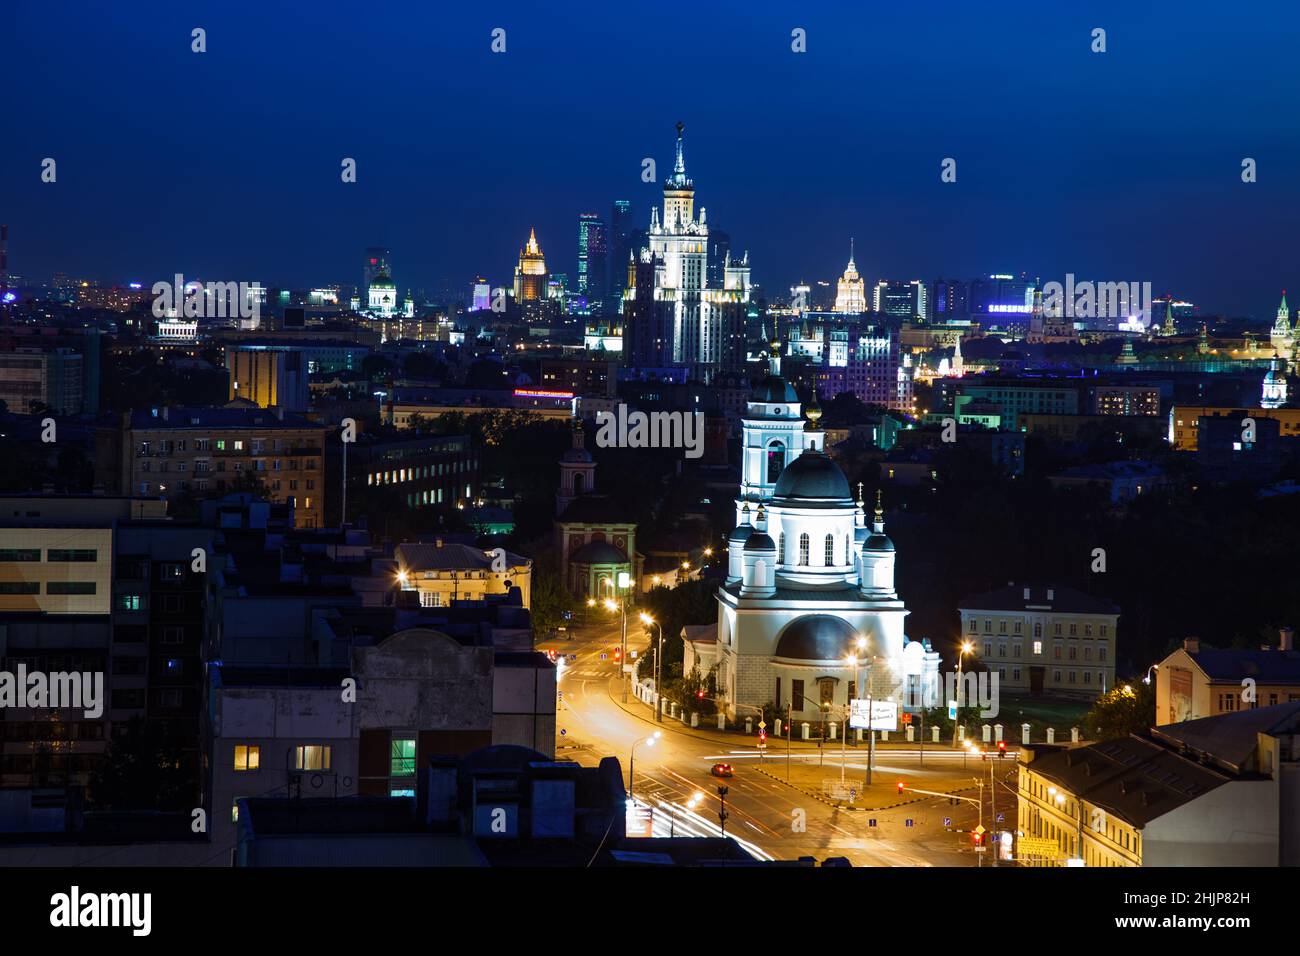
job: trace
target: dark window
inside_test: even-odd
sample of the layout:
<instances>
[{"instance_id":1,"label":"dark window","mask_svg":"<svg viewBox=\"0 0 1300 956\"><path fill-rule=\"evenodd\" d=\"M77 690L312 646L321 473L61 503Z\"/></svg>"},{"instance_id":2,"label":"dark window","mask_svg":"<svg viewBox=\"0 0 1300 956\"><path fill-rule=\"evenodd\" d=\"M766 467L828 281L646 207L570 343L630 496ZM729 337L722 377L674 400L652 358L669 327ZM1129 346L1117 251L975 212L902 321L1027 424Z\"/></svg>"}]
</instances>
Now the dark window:
<instances>
[{"instance_id":1,"label":"dark window","mask_svg":"<svg viewBox=\"0 0 1300 956\"><path fill-rule=\"evenodd\" d=\"M0 563L25 562L38 562L42 559L40 549L0 549Z\"/></svg>"},{"instance_id":2,"label":"dark window","mask_svg":"<svg viewBox=\"0 0 1300 956\"><path fill-rule=\"evenodd\" d=\"M804 707L804 680L792 680L792 707L794 711L802 711Z\"/></svg>"},{"instance_id":3,"label":"dark window","mask_svg":"<svg viewBox=\"0 0 1300 956\"><path fill-rule=\"evenodd\" d=\"M97 560L97 551L93 549L47 549L47 561L54 562L93 562Z\"/></svg>"},{"instance_id":4,"label":"dark window","mask_svg":"<svg viewBox=\"0 0 1300 956\"><path fill-rule=\"evenodd\" d=\"M766 483L775 483L784 467L785 447L783 443L778 441L768 445L766 465Z\"/></svg>"},{"instance_id":5,"label":"dark window","mask_svg":"<svg viewBox=\"0 0 1300 956\"><path fill-rule=\"evenodd\" d=\"M34 595L40 593L40 582L20 582L0 582L0 595Z\"/></svg>"},{"instance_id":6,"label":"dark window","mask_svg":"<svg viewBox=\"0 0 1300 956\"><path fill-rule=\"evenodd\" d=\"M96 582L54 582L46 582L46 595L92 595L96 593Z\"/></svg>"}]
</instances>

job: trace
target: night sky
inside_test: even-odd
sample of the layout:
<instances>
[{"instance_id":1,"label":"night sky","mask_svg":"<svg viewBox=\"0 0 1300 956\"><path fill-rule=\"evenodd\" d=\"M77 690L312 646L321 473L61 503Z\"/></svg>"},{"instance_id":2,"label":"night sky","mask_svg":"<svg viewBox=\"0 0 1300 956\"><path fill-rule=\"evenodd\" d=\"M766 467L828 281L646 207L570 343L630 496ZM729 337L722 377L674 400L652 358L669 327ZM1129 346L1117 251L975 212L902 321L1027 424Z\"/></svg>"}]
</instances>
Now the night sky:
<instances>
[{"instance_id":1,"label":"night sky","mask_svg":"<svg viewBox=\"0 0 1300 956\"><path fill-rule=\"evenodd\" d=\"M771 291L840 274L855 235L859 268L868 280L1026 272L1049 279L1145 280L1214 312L1270 318L1282 287L1300 288L1300 262L1292 253L1300 233L1300 13L1293 2L948 2L418 3L105 3L8 1L0 17L5 147L0 153L0 220L10 224L10 270L43 279L55 269L117 282L172 274L297 286L359 281L363 246L379 242L392 247L398 287L465 289L477 272L503 283L534 224L551 270L576 274L576 216L627 197L643 227L660 186L640 182L641 158L654 156L662 179L670 170L675 122L686 122L686 163L711 223L750 251L755 280ZM207 29L208 53L190 53L190 29ZM344 156L358 159L358 183L339 181ZM58 184L39 182L45 156L58 160ZM807 29L808 53L790 52L792 28ZM507 53L488 50L493 27L507 29ZM957 159L957 183L940 183L942 158ZM1090 52L1092 28L1106 28L1108 53ZM1258 183L1241 183L1241 160L1258 160Z\"/></svg>"}]
</instances>

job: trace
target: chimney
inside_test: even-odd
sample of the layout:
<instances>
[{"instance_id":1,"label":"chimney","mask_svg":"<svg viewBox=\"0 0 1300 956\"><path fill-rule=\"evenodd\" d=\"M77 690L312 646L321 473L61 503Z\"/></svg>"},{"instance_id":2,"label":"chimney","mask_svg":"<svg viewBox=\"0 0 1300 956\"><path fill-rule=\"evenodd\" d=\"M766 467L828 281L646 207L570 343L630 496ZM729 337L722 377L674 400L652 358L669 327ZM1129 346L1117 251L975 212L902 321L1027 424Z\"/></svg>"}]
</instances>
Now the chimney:
<instances>
[{"instance_id":1,"label":"chimney","mask_svg":"<svg viewBox=\"0 0 1300 956\"><path fill-rule=\"evenodd\" d=\"M1184 651L1189 654L1199 654L1199 639L1195 637L1185 638L1183 643Z\"/></svg>"},{"instance_id":2,"label":"chimney","mask_svg":"<svg viewBox=\"0 0 1300 956\"><path fill-rule=\"evenodd\" d=\"M1280 629L1279 636L1279 642L1278 649L1282 651L1292 651L1294 647L1293 639L1294 635L1293 629L1289 626L1284 626Z\"/></svg>"}]
</instances>

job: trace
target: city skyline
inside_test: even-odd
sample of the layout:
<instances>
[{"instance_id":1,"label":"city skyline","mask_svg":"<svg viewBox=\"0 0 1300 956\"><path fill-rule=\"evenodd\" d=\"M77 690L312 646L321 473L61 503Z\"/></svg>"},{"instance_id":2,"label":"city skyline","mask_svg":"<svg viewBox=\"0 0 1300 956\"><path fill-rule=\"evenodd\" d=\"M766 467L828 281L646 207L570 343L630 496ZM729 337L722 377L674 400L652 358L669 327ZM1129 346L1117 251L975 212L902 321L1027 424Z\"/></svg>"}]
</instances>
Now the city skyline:
<instances>
[{"instance_id":1,"label":"city skyline","mask_svg":"<svg viewBox=\"0 0 1300 956\"><path fill-rule=\"evenodd\" d=\"M1285 257L1288 211L1300 207L1300 179L1286 164L1298 135L1265 115L1251 91L1270 83L1281 97L1298 83L1276 69L1297 36L1288 22L1260 37L1214 19L1207 4L1185 5L1178 46L1167 45L1157 10L1106 9L1107 52L1089 50L1090 19L1022 4L975 12L950 3L939 18L901 9L847 15L763 7L693 11L689 32L711 57L697 65L688 49L652 53L659 29L641 29L634 14L587 6L547 11L405 13L402 32L385 19L344 25L325 10L288 17L238 8L205 14L209 50L200 58L174 38L188 36L194 17L158 8L142 30L128 14L16 13L17 27L36 40L11 58L15 72L40 79L12 114L26 146L2 157L12 272L25 276L64 272L124 280L140 271L249 278L298 287L353 280L356 249L378 241L395 250L399 286L457 289L484 272L502 286L522 240L533 227L561 273L576 273L576 217L630 199L636 228L656 201L671 160L667 139L679 119L689 128L691 167L716 228L745 239L756 264L754 280L771 299L799 281L835 280L852 236L863 275L895 278L972 277L999 272L1144 281L1215 313L1269 320L1282 289L1296 285ZM312 43L347 43L360 54L381 43L393 54L372 71L313 71ZM97 66L91 39L106 31L119 37L99 90L77 102L74 124L64 76ZM591 106L520 128L510 110L562 101L572 88L586 89ZM961 76L916 65L951 62L976 35L987 55ZM1207 58L1227 64L1212 92L1202 89L1195 64ZM153 81L157 68L186 77L187 99ZM701 102L695 91L703 81L725 83L735 94ZM564 60L549 51L577 37L584 56ZM1242 157L1258 161L1258 182L1241 182ZM357 159L357 183L340 182L339 163ZM55 184L39 179L44 157L59 161ZM944 158L957 159L957 182L939 179ZM491 30L506 29L506 52L491 53ZM806 29L807 53L792 52L790 32ZM160 148L104 148L106 141L159 143ZM647 156L659 166L655 183L640 180ZM278 57L261 59L266 37L279 38ZM864 65L863 36L900 38L874 44ZM432 54L441 68L433 75L417 67ZM905 68L911 85L900 91L891 80ZM846 92L858 118L842 114Z\"/></svg>"}]
</instances>

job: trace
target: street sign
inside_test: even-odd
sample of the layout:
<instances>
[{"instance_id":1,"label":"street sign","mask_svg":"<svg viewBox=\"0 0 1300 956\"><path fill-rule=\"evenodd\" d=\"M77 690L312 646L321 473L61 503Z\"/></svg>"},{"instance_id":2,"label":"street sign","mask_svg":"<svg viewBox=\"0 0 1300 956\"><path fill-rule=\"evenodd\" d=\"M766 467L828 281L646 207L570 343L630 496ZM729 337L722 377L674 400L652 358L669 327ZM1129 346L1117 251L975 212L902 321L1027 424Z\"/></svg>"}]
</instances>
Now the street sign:
<instances>
[{"instance_id":1,"label":"street sign","mask_svg":"<svg viewBox=\"0 0 1300 956\"><path fill-rule=\"evenodd\" d=\"M765 720L760 720L758 726L760 730L765 730L767 725Z\"/></svg>"},{"instance_id":2,"label":"street sign","mask_svg":"<svg viewBox=\"0 0 1300 956\"><path fill-rule=\"evenodd\" d=\"M974 832L978 835L982 836L986 831L982 825L978 825L975 829Z\"/></svg>"},{"instance_id":3,"label":"street sign","mask_svg":"<svg viewBox=\"0 0 1300 956\"><path fill-rule=\"evenodd\" d=\"M1004 822L1004 814L998 813L996 816L996 822L1000 823Z\"/></svg>"},{"instance_id":4,"label":"street sign","mask_svg":"<svg viewBox=\"0 0 1300 956\"><path fill-rule=\"evenodd\" d=\"M912 818L905 819L905 826L909 828L913 827L914 822Z\"/></svg>"},{"instance_id":5,"label":"street sign","mask_svg":"<svg viewBox=\"0 0 1300 956\"><path fill-rule=\"evenodd\" d=\"M875 828L877 824L876 818L869 818L869 827Z\"/></svg>"},{"instance_id":6,"label":"street sign","mask_svg":"<svg viewBox=\"0 0 1300 956\"><path fill-rule=\"evenodd\" d=\"M898 707L894 701L856 699L851 702L850 727L856 728L877 730L886 731L896 731Z\"/></svg>"},{"instance_id":7,"label":"street sign","mask_svg":"<svg viewBox=\"0 0 1300 956\"><path fill-rule=\"evenodd\" d=\"M947 827L951 826L951 817L943 817L943 826Z\"/></svg>"},{"instance_id":8,"label":"street sign","mask_svg":"<svg viewBox=\"0 0 1300 956\"><path fill-rule=\"evenodd\" d=\"M562 728L560 731L560 735L562 736L566 736L567 734L567 730Z\"/></svg>"},{"instance_id":9,"label":"street sign","mask_svg":"<svg viewBox=\"0 0 1300 956\"><path fill-rule=\"evenodd\" d=\"M607 654L603 653L599 654L599 659L603 661L607 659Z\"/></svg>"},{"instance_id":10,"label":"street sign","mask_svg":"<svg viewBox=\"0 0 1300 956\"><path fill-rule=\"evenodd\" d=\"M957 720L957 712L958 706L956 700L950 700L948 703L948 719L953 720Z\"/></svg>"},{"instance_id":11,"label":"street sign","mask_svg":"<svg viewBox=\"0 0 1300 956\"><path fill-rule=\"evenodd\" d=\"M901 716L901 722L905 725L910 725L913 721L913 714L904 712Z\"/></svg>"}]
</instances>

